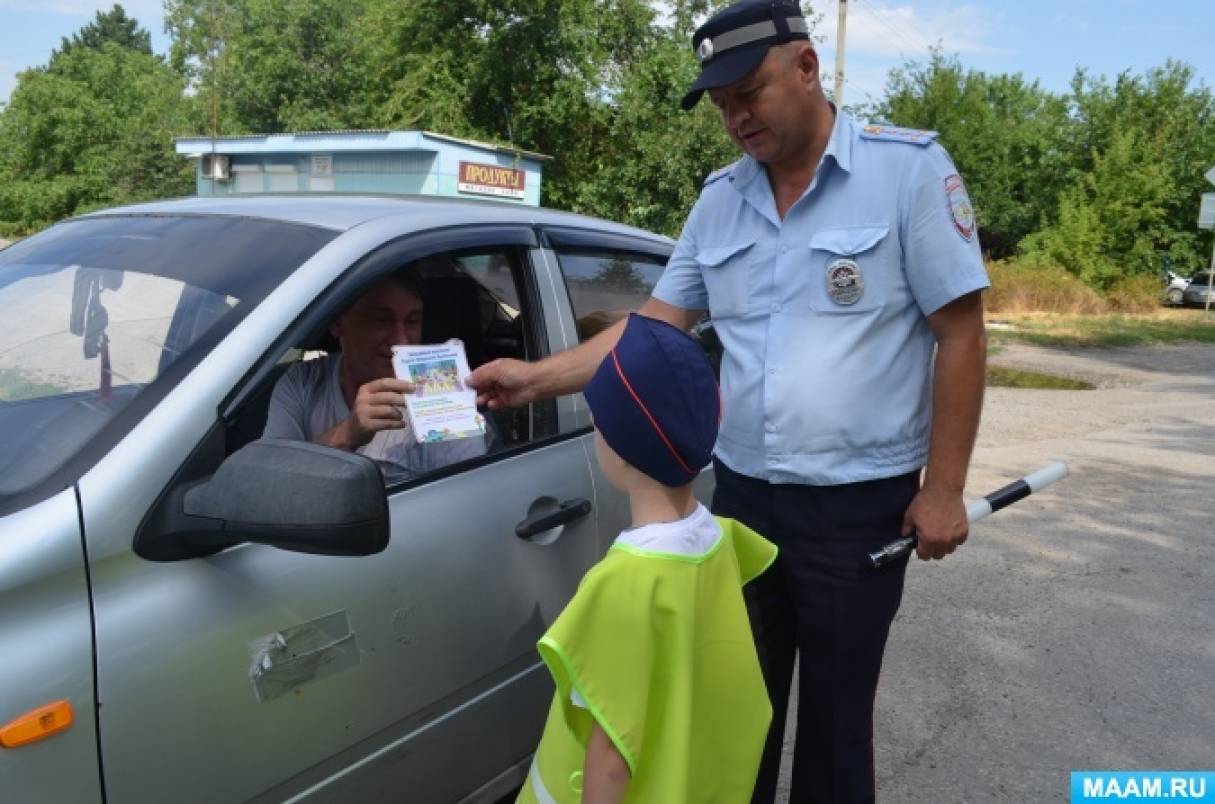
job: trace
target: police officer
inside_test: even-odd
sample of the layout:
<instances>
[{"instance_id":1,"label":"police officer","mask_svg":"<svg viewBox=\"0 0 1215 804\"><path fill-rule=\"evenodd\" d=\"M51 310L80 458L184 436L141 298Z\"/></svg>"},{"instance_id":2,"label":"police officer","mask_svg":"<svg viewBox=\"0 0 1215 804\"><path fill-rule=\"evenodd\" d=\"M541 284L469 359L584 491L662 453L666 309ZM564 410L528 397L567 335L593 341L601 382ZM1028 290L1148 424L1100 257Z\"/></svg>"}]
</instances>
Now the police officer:
<instances>
[{"instance_id":1,"label":"police officer","mask_svg":"<svg viewBox=\"0 0 1215 804\"><path fill-rule=\"evenodd\" d=\"M875 571L865 569L866 553L915 530L919 559L941 559L965 541L968 531L962 493L981 408L986 348L980 292L988 286L971 206L961 179L933 132L860 125L827 101L819 80L819 62L798 4L789 0L741 0L713 15L692 37L701 72L681 104L689 110L707 93L743 157L709 176L663 275L640 312L689 329L708 311L725 349L721 372L724 413L716 449L715 513L740 520L778 544L781 556L752 587L752 626L775 712L754 801L773 801L795 653L801 657L792 797L793 802L873 802L872 706L888 630L901 600L906 561ZM574 349L533 364L499 360L479 369L470 380L490 406L519 404L580 389L619 336L619 325Z\"/></svg>"}]
</instances>

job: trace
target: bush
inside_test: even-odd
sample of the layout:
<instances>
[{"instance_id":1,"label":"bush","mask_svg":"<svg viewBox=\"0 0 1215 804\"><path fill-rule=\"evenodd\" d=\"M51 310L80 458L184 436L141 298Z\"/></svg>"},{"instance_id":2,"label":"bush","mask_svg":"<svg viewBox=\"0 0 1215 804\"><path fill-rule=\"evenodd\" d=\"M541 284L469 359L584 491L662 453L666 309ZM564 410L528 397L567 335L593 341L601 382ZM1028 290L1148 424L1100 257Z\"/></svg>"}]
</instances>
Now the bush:
<instances>
[{"instance_id":1,"label":"bush","mask_svg":"<svg viewBox=\"0 0 1215 804\"><path fill-rule=\"evenodd\" d=\"M1122 278L1114 283L1106 294L1106 299L1115 311L1130 313L1145 313L1154 311L1161 306L1161 281L1156 277L1140 275Z\"/></svg>"},{"instance_id":2,"label":"bush","mask_svg":"<svg viewBox=\"0 0 1215 804\"><path fill-rule=\"evenodd\" d=\"M1012 314L1039 311L1073 314L1094 314L1108 312L1110 304L1073 274L1053 264L1021 258L991 262L987 265L993 288L986 294L985 307L990 312Z\"/></svg>"}]
</instances>

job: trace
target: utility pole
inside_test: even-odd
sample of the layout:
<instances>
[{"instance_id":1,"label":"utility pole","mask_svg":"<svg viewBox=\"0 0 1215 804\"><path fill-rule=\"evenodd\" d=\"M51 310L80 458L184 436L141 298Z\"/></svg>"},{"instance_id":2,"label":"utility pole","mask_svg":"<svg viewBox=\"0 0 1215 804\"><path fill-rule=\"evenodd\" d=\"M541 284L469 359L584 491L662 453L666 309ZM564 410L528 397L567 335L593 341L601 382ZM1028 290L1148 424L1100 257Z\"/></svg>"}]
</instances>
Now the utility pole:
<instances>
[{"instance_id":1,"label":"utility pole","mask_svg":"<svg viewBox=\"0 0 1215 804\"><path fill-rule=\"evenodd\" d=\"M1212 256L1207 275L1207 292L1205 306L1205 313L1209 316L1211 309L1211 301L1212 291L1215 291L1215 236L1213 238ZM1203 208L1200 212L1199 227L1215 230L1215 215L1210 216L1213 220L1203 220L1207 217L1203 214L1208 206L1215 206L1215 198L1207 198L1213 194L1203 194ZM1213 167L1203 175L1211 184L1215 184L1215 167Z\"/></svg>"},{"instance_id":2,"label":"utility pole","mask_svg":"<svg viewBox=\"0 0 1215 804\"><path fill-rule=\"evenodd\" d=\"M845 74L846 25L847 5L847 0L839 0L839 5L836 46L834 87L835 101L838 108L842 109L844 104Z\"/></svg>"}]
</instances>

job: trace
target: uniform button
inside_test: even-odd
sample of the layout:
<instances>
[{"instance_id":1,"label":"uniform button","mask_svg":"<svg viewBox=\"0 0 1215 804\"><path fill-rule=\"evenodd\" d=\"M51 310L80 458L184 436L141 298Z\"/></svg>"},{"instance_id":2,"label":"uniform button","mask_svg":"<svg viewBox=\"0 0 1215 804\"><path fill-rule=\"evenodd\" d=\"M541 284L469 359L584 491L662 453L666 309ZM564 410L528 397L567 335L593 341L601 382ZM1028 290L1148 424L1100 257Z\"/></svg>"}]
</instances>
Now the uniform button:
<instances>
[{"instance_id":1,"label":"uniform button","mask_svg":"<svg viewBox=\"0 0 1215 804\"><path fill-rule=\"evenodd\" d=\"M776 373L776 369L774 368L769 368L768 370L768 374L771 375L775 375Z\"/></svg>"},{"instance_id":2,"label":"uniform button","mask_svg":"<svg viewBox=\"0 0 1215 804\"><path fill-rule=\"evenodd\" d=\"M772 310L773 313L778 313L782 311L782 306L779 302L773 305Z\"/></svg>"},{"instance_id":3,"label":"uniform button","mask_svg":"<svg viewBox=\"0 0 1215 804\"><path fill-rule=\"evenodd\" d=\"M781 246L779 250L780 254L787 254L789 250L788 246Z\"/></svg>"},{"instance_id":4,"label":"uniform button","mask_svg":"<svg viewBox=\"0 0 1215 804\"><path fill-rule=\"evenodd\" d=\"M765 428L766 432L770 433L774 433L776 430L776 426L772 423L766 423Z\"/></svg>"}]
</instances>

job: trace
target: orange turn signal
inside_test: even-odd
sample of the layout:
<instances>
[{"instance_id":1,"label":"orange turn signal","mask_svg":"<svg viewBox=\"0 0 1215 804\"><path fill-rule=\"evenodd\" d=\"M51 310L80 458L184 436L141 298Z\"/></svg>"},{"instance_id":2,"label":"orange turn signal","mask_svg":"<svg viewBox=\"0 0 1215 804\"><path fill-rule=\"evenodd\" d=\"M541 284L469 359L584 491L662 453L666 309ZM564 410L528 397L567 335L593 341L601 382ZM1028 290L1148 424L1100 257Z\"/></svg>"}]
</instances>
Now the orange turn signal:
<instances>
[{"instance_id":1,"label":"orange turn signal","mask_svg":"<svg viewBox=\"0 0 1215 804\"><path fill-rule=\"evenodd\" d=\"M63 731L70 727L73 721L73 711L69 701L61 700L35 709L0 727L0 747L14 748L38 741Z\"/></svg>"}]
</instances>

